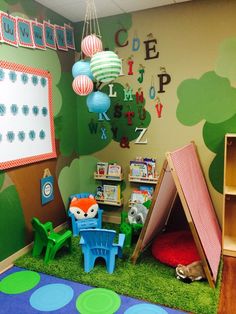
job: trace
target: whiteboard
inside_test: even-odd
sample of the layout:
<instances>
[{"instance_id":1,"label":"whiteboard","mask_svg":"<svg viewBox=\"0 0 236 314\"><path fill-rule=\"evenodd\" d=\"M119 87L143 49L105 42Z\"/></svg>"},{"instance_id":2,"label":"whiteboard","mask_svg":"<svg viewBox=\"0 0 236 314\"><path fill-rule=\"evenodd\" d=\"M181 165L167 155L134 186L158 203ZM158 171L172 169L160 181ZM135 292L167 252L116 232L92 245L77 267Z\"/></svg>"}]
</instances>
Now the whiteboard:
<instances>
[{"instance_id":1,"label":"whiteboard","mask_svg":"<svg viewBox=\"0 0 236 314\"><path fill-rule=\"evenodd\" d=\"M52 82L50 73L46 71L22 65L12 63L4 61L0 61L0 169L5 169L56 157L52 105Z\"/></svg>"}]
</instances>

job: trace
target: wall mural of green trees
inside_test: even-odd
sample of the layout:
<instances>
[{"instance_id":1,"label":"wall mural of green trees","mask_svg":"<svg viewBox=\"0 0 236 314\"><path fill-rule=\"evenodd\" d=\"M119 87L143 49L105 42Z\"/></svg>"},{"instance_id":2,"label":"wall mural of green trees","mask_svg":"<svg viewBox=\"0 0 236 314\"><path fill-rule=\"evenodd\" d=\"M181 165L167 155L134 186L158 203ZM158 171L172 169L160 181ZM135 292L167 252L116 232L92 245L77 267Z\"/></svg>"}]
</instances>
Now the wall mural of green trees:
<instances>
[{"instance_id":1,"label":"wall mural of green trees","mask_svg":"<svg viewBox=\"0 0 236 314\"><path fill-rule=\"evenodd\" d=\"M179 101L176 114L178 119L182 124L190 126L194 125L205 119L202 133L205 144L216 155L209 168L209 177L214 188L221 193L223 192L223 184L224 140L225 133L232 133L236 132L236 88L232 86L236 78L236 63L235 59L236 51L236 38L229 38L222 43L219 50L219 56L216 62L215 71L206 72L198 79L187 79L180 84L177 90Z\"/></svg>"}]
</instances>

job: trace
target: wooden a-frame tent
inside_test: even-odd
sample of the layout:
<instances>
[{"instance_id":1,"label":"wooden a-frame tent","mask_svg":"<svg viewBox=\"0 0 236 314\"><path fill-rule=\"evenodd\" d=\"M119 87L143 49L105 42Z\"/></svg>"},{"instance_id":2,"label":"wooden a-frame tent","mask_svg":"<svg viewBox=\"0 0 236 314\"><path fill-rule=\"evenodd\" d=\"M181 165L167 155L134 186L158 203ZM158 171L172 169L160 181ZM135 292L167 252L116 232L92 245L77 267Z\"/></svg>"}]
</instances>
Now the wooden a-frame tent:
<instances>
[{"instance_id":1,"label":"wooden a-frame tent","mask_svg":"<svg viewBox=\"0 0 236 314\"><path fill-rule=\"evenodd\" d=\"M205 271L206 277L211 287L215 287L221 256L221 231L210 196L207 186L200 163L195 144L191 143L182 148L166 154L167 159L164 162L156 188L154 192L151 205L143 228L141 232L131 259L135 264L140 254L152 241L165 226L177 195L178 194L194 240Z\"/></svg>"}]
</instances>

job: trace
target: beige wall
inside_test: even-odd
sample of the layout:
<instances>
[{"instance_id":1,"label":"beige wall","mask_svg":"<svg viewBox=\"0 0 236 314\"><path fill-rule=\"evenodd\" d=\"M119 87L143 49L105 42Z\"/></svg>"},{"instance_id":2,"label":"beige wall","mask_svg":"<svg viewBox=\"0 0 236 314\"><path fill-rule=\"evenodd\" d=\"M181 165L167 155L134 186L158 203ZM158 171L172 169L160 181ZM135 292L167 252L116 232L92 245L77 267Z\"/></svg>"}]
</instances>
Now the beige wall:
<instances>
[{"instance_id":1,"label":"beige wall","mask_svg":"<svg viewBox=\"0 0 236 314\"><path fill-rule=\"evenodd\" d=\"M195 1L132 13L132 26L129 32L129 43L127 47L117 48L118 55L123 59L123 71L126 75L128 71L127 58L132 54L134 62L133 70L137 75L120 77L116 82L121 82L124 86L127 82L133 89L134 94L141 85L147 102L145 108L150 112L152 119L145 136L149 143L141 145L130 143L130 148L121 149L119 143L113 142L104 149L93 155L100 160L115 160L122 165L127 179L129 161L137 156L156 157L159 171L167 151L174 150L194 140L197 146L204 171L219 220L221 221L222 203L222 196L212 186L208 177L208 169L215 155L206 147L202 135L203 121L192 127L182 125L176 118L176 109L178 105L177 88L183 80L191 78L198 78L206 72L214 70L219 51L219 47L224 39L236 36L235 23L236 1L205 1ZM160 66L164 66L173 79L165 88L165 93L158 95L163 105L162 117L158 118L155 109L155 101L149 99L148 94L151 83L151 77L154 76L155 84L157 84L157 75L160 71ZM151 32L157 40L157 48L159 52L159 58L145 61L145 52L143 42ZM137 82L139 64L145 65L145 76L142 85ZM139 51L132 51L132 40L134 36L140 38L141 44ZM127 181L127 187L124 194L126 202L130 194L130 186Z\"/></svg>"}]
</instances>

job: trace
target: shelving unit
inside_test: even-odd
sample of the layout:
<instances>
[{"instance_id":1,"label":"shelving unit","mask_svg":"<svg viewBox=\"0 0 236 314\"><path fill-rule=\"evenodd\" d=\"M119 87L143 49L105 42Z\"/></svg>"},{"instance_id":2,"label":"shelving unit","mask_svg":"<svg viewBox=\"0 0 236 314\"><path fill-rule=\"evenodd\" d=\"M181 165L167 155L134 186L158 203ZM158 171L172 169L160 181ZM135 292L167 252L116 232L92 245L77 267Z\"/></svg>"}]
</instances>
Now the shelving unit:
<instances>
[{"instance_id":1,"label":"shelving unit","mask_svg":"<svg viewBox=\"0 0 236 314\"><path fill-rule=\"evenodd\" d=\"M223 254L226 255L236 257L236 134L226 134L225 137L224 165L224 176L223 207L222 236L223 250Z\"/></svg>"},{"instance_id":2,"label":"shelving unit","mask_svg":"<svg viewBox=\"0 0 236 314\"><path fill-rule=\"evenodd\" d=\"M122 173L120 176L115 176L103 175L97 174L99 173L94 172L94 179L98 180L107 181L122 181L124 178Z\"/></svg>"},{"instance_id":3,"label":"shelving unit","mask_svg":"<svg viewBox=\"0 0 236 314\"><path fill-rule=\"evenodd\" d=\"M130 173L128 177L128 181L131 183L137 183L139 186L143 184L146 185L156 185L158 181L158 176L157 176L155 171L153 171L154 177L152 176L148 176L148 171L145 171L145 167L144 169L142 168L140 172L142 174L144 174L144 176L138 176L132 175L132 170L130 167ZM134 201L132 201L132 195L131 198L129 201L129 208L133 206L136 202ZM141 167L143 166L141 161ZM137 171L138 170L136 170L135 175ZM137 196L138 198L140 197L138 196ZM137 164L138 166L138 161ZM130 163L132 163L131 161ZM146 177L145 175L146 173ZM134 162L135 164L135 161Z\"/></svg>"},{"instance_id":4,"label":"shelving unit","mask_svg":"<svg viewBox=\"0 0 236 314\"><path fill-rule=\"evenodd\" d=\"M121 208L123 206L124 200L122 197L117 201L109 200L107 200L103 198L99 199L100 198L96 197L97 203L102 205L113 207L121 207L116 210L111 210L109 209L103 212L103 221L108 222L115 223L119 224L121 219L120 214ZM94 172L94 179L96 180L100 180L102 183L102 186L106 184L109 185L109 182L114 183L110 185L117 185L117 183L122 182L124 178L122 171L119 175L101 174L97 172Z\"/></svg>"},{"instance_id":5,"label":"shelving unit","mask_svg":"<svg viewBox=\"0 0 236 314\"><path fill-rule=\"evenodd\" d=\"M154 178L141 177L133 176L129 175L129 182L141 183L152 184L156 184L158 180L158 176Z\"/></svg>"}]
</instances>

